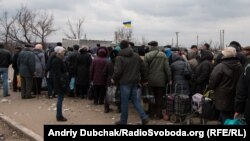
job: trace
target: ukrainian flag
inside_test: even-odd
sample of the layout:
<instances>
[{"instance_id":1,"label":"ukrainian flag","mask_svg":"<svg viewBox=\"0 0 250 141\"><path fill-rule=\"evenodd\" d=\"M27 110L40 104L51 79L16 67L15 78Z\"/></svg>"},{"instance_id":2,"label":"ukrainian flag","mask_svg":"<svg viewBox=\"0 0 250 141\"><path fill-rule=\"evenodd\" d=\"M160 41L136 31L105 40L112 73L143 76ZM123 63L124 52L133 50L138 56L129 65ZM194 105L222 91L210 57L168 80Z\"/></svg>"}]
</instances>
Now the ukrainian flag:
<instances>
[{"instance_id":1,"label":"ukrainian flag","mask_svg":"<svg viewBox=\"0 0 250 141\"><path fill-rule=\"evenodd\" d=\"M128 28L131 28L132 27L131 22L132 21L126 21L128 22L123 22L123 25Z\"/></svg>"}]
</instances>

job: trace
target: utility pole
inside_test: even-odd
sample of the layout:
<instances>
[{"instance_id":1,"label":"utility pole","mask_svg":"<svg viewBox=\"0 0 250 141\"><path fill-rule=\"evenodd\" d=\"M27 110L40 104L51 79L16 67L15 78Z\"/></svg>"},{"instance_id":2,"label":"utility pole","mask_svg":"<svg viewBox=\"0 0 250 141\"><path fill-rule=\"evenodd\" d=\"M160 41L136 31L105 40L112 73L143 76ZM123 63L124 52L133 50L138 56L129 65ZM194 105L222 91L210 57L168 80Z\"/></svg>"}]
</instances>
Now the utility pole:
<instances>
[{"instance_id":1,"label":"utility pole","mask_svg":"<svg viewBox=\"0 0 250 141\"><path fill-rule=\"evenodd\" d=\"M222 49L224 49L224 28L222 31L222 42L223 40L222 45Z\"/></svg>"},{"instance_id":2,"label":"utility pole","mask_svg":"<svg viewBox=\"0 0 250 141\"><path fill-rule=\"evenodd\" d=\"M222 31L220 29L220 44L219 49L222 50Z\"/></svg>"},{"instance_id":3,"label":"utility pole","mask_svg":"<svg viewBox=\"0 0 250 141\"><path fill-rule=\"evenodd\" d=\"M171 47L173 47L174 43L174 39L172 37L172 42Z\"/></svg>"},{"instance_id":4,"label":"utility pole","mask_svg":"<svg viewBox=\"0 0 250 141\"><path fill-rule=\"evenodd\" d=\"M197 36L197 46L198 48L199 37L198 33Z\"/></svg>"},{"instance_id":5,"label":"utility pole","mask_svg":"<svg viewBox=\"0 0 250 141\"><path fill-rule=\"evenodd\" d=\"M176 32L176 47L178 47L178 33L180 32Z\"/></svg>"}]
</instances>

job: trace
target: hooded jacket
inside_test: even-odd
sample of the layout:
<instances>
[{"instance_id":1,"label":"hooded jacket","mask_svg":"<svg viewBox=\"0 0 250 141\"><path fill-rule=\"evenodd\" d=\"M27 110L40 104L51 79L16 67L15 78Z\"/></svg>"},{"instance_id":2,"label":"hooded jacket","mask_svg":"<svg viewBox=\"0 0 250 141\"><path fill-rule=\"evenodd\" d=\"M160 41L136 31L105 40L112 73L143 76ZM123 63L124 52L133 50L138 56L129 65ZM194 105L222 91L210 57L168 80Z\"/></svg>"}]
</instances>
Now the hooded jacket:
<instances>
[{"instance_id":1,"label":"hooded jacket","mask_svg":"<svg viewBox=\"0 0 250 141\"><path fill-rule=\"evenodd\" d=\"M115 61L114 72L112 78L113 78L115 82L117 82L122 85L129 84L138 84L142 79L142 81L146 81L146 73L145 67L142 60L138 54L134 53L132 49L130 48L126 48L124 49L123 49L119 52L117 57Z\"/></svg>"},{"instance_id":2,"label":"hooded jacket","mask_svg":"<svg viewBox=\"0 0 250 141\"><path fill-rule=\"evenodd\" d=\"M104 70L107 66L108 62L107 55L108 57L108 51L106 47L99 47L97 50L97 55L92 62L91 66L90 67L90 80L93 81L94 86L95 85L106 85L107 79L107 78L104 74Z\"/></svg>"},{"instance_id":3,"label":"hooded jacket","mask_svg":"<svg viewBox=\"0 0 250 141\"><path fill-rule=\"evenodd\" d=\"M222 59L222 62L215 67L211 74L211 76L209 80L209 89L214 90L214 97L216 109L220 111L227 112L233 112L234 108L234 100L236 92L236 86L239 78L242 72L242 66L237 58L233 57L234 58L228 58Z\"/></svg>"}]
</instances>

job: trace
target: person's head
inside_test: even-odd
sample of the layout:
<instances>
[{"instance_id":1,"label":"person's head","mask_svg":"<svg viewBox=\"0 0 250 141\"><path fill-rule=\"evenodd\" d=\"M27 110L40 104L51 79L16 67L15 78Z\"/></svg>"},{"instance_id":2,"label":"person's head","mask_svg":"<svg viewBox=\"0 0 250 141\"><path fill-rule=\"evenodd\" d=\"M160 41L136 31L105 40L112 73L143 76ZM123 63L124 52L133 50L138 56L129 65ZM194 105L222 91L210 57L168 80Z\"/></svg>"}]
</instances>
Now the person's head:
<instances>
[{"instance_id":1,"label":"person's head","mask_svg":"<svg viewBox=\"0 0 250 141\"><path fill-rule=\"evenodd\" d=\"M79 49L79 45L73 45L73 49L76 51L80 50Z\"/></svg>"},{"instance_id":2,"label":"person's head","mask_svg":"<svg viewBox=\"0 0 250 141\"><path fill-rule=\"evenodd\" d=\"M158 42L156 41L152 41L147 44L152 47L157 47L158 46Z\"/></svg>"},{"instance_id":3,"label":"person's head","mask_svg":"<svg viewBox=\"0 0 250 141\"><path fill-rule=\"evenodd\" d=\"M202 49L207 50L211 49L210 48L210 45L207 43L205 43L202 47Z\"/></svg>"},{"instance_id":4,"label":"person's head","mask_svg":"<svg viewBox=\"0 0 250 141\"><path fill-rule=\"evenodd\" d=\"M116 50L112 50L110 53L110 57L111 61L113 61L114 62L117 55L118 55L118 51Z\"/></svg>"},{"instance_id":5,"label":"person's head","mask_svg":"<svg viewBox=\"0 0 250 141\"><path fill-rule=\"evenodd\" d=\"M243 54L247 56L250 56L250 46L246 46L248 47L245 47L241 50L243 50Z\"/></svg>"},{"instance_id":6,"label":"person's head","mask_svg":"<svg viewBox=\"0 0 250 141\"><path fill-rule=\"evenodd\" d=\"M59 56L61 58L63 58L65 53L65 48L64 48L60 46L56 46L54 49L54 51L58 57Z\"/></svg>"},{"instance_id":7,"label":"person's head","mask_svg":"<svg viewBox=\"0 0 250 141\"><path fill-rule=\"evenodd\" d=\"M42 44L36 44L35 47L35 49L39 50L43 50L43 48Z\"/></svg>"},{"instance_id":8,"label":"person's head","mask_svg":"<svg viewBox=\"0 0 250 141\"><path fill-rule=\"evenodd\" d=\"M237 53L235 48L233 47L228 47L224 48L223 52L222 50L223 58L229 58L236 57L236 55Z\"/></svg>"},{"instance_id":9,"label":"person's head","mask_svg":"<svg viewBox=\"0 0 250 141\"><path fill-rule=\"evenodd\" d=\"M129 42L129 46L133 48L135 46L133 42Z\"/></svg>"},{"instance_id":10,"label":"person's head","mask_svg":"<svg viewBox=\"0 0 250 141\"><path fill-rule=\"evenodd\" d=\"M138 47L138 52L139 56L145 56L145 48L143 46L139 46L141 47Z\"/></svg>"},{"instance_id":11,"label":"person's head","mask_svg":"<svg viewBox=\"0 0 250 141\"><path fill-rule=\"evenodd\" d=\"M95 45L99 48L100 46L99 42L98 44Z\"/></svg>"},{"instance_id":12,"label":"person's head","mask_svg":"<svg viewBox=\"0 0 250 141\"><path fill-rule=\"evenodd\" d=\"M130 47L129 46L129 42L126 40L122 40L120 43L120 48L123 49Z\"/></svg>"},{"instance_id":13,"label":"person's head","mask_svg":"<svg viewBox=\"0 0 250 141\"><path fill-rule=\"evenodd\" d=\"M166 48L170 48L171 50L172 46L171 45L167 45L163 47Z\"/></svg>"},{"instance_id":14,"label":"person's head","mask_svg":"<svg viewBox=\"0 0 250 141\"><path fill-rule=\"evenodd\" d=\"M89 47L85 45L82 45L80 49L79 50L80 53L88 52L89 51Z\"/></svg>"},{"instance_id":15,"label":"person's head","mask_svg":"<svg viewBox=\"0 0 250 141\"><path fill-rule=\"evenodd\" d=\"M71 52L73 51L73 48L72 47L68 47L67 50Z\"/></svg>"},{"instance_id":16,"label":"person's head","mask_svg":"<svg viewBox=\"0 0 250 141\"><path fill-rule=\"evenodd\" d=\"M35 47L31 44L25 44L24 47L27 48L32 48Z\"/></svg>"},{"instance_id":17,"label":"person's head","mask_svg":"<svg viewBox=\"0 0 250 141\"><path fill-rule=\"evenodd\" d=\"M192 51L197 52L198 52L198 48L197 45L192 45L191 48Z\"/></svg>"},{"instance_id":18,"label":"person's head","mask_svg":"<svg viewBox=\"0 0 250 141\"><path fill-rule=\"evenodd\" d=\"M234 47L235 48L237 52L241 51L241 46L239 42L235 41L231 41L229 45L229 47Z\"/></svg>"},{"instance_id":19,"label":"person's head","mask_svg":"<svg viewBox=\"0 0 250 141\"><path fill-rule=\"evenodd\" d=\"M108 49L105 47L99 47L97 50L97 56L100 57L105 57L103 58L108 57Z\"/></svg>"},{"instance_id":20,"label":"person's head","mask_svg":"<svg viewBox=\"0 0 250 141\"><path fill-rule=\"evenodd\" d=\"M56 45L58 46L62 46L62 43L61 42L57 42Z\"/></svg>"},{"instance_id":21,"label":"person's head","mask_svg":"<svg viewBox=\"0 0 250 141\"><path fill-rule=\"evenodd\" d=\"M15 49L16 53L17 52L22 50L22 47L20 46L16 46Z\"/></svg>"}]
</instances>

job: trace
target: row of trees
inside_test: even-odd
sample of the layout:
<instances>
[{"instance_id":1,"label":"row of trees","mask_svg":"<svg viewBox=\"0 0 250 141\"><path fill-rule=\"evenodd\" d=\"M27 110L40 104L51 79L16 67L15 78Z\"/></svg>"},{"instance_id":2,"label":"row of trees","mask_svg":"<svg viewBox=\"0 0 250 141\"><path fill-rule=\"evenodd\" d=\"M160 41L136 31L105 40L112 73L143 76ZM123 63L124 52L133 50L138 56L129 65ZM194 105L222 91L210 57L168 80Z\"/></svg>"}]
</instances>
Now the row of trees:
<instances>
[{"instance_id":1,"label":"row of trees","mask_svg":"<svg viewBox=\"0 0 250 141\"><path fill-rule=\"evenodd\" d=\"M3 11L0 15L0 42L4 43L6 47L12 47L21 44L29 44L37 42L41 42L46 49L46 42L49 36L61 29L54 27L54 18L53 14L48 12L44 10L42 11L32 10L25 6L21 6L13 15L9 15L8 11ZM75 22L68 19L67 24L66 22L67 27L67 31L64 31L64 37L71 39L82 39L84 31L83 28L85 19L81 17ZM127 39L131 41L136 40L132 38L132 29L118 28L115 35L115 41L118 42L123 39ZM86 34L85 37L86 40Z\"/></svg>"},{"instance_id":2,"label":"row of trees","mask_svg":"<svg viewBox=\"0 0 250 141\"><path fill-rule=\"evenodd\" d=\"M4 10L2 14L1 12L0 23L0 42L2 42L8 47L14 46L17 44L30 44L36 42L41 42L44 46L46 42L48 37L52 34L60 29L54 27L54 17L52 13L48 13L47 11L40 11L32 10L25 6L21 6L16 12L14 15L10 16L8 12ZM83 34L83 27L84 19L80 17L76 24L72 24L72 21L68 20L67 25L69 29L68 32L65 32L65 36L68 38L73 39L81 39L81 38Z\"/></svg>"}]
</instances>

